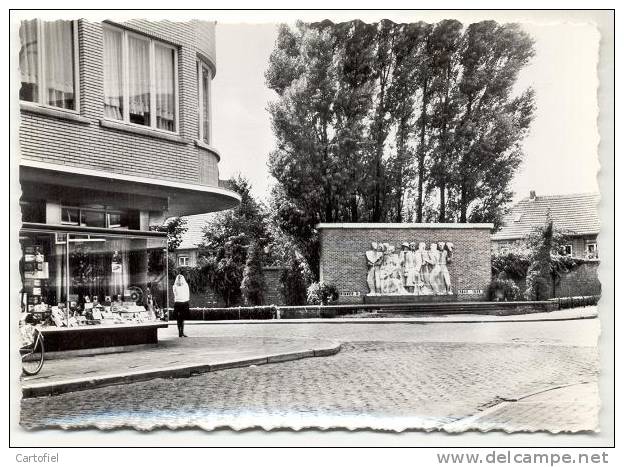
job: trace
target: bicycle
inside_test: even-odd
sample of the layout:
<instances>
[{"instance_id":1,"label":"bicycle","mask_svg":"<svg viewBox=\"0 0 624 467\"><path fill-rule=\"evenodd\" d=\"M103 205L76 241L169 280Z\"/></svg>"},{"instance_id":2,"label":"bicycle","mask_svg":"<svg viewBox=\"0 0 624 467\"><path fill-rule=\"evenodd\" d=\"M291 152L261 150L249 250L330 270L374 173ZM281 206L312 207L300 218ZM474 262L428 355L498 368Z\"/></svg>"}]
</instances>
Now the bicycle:
<instances>
[{"instance_id":1,"label":"bicycle","mask_svg":"<svg viewBox=\"0 0 624 467\"><path fill-rule=\"evenodd\" d=\"M22 361L22 369L24 374L30 376L38 374L41 370L43 366L45 357L44 343L44 339L43 335L39 329L33 327L34 331L33 342L20 348L20 353Z\"/></svg>"}]
</instances>

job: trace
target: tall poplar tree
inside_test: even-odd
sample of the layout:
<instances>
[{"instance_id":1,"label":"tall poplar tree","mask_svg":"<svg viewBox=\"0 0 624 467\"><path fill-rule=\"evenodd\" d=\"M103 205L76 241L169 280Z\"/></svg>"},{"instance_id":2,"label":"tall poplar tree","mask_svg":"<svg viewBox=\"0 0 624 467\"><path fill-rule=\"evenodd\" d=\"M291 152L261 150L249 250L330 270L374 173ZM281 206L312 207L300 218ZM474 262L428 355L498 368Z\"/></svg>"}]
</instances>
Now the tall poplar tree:
<instances>
[{"instance_id":1,"label":"tall poplar tree","mask_svg":"<svg viewBox=\"0 0 624 467\"><path fill-rule=\"evenodd\" d=\"M510 201L512 194L509 187L511 180L522 160L521 142L527 134L534 110L533 92L530 88L514 98L513 93L518 74L534 54L533 39L516 24L499 25L492 20L469 25L465 31L460 59L463 72L457 88L457 99L461 114L455 129L455 152L456 167L453 184L458 196L458 222L468 222L471 207L476 208L475 217L497 221L500 214L500 207Z\"/></svg>"},{"instance_id":2,"label":"tall poplar tree","mask_svg":"<svg viewBox=\"0 0 624 467\"><path fill-rule=\"evenodd\" d=\"M429 189L437 188L439 201L438 222L447 222L447 190L454 172L457 168L453 152L454 127L458 114L457 89L457 80L461 71L459 66L458 53L461 44L462 32L462 24L455 20L443 20L435 25L430 38L429 61L432 72L431 91L432 109L430 119L430 136L429 143L432 158L429 181Z\"/></svg>"}]
</instances>

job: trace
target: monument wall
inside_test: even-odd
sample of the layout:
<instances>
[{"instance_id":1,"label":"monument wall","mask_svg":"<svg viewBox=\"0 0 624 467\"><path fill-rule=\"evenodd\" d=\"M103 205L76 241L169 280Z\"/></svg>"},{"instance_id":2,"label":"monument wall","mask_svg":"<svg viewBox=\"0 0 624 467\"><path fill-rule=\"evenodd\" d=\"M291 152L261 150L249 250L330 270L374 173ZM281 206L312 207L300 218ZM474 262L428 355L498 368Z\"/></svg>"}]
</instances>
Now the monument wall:
<instances>
[{"instance_id":1,"label":"monument wall","mask_svg":"<svg viewBox=\"0 0 624 467\"><path fill-rule=\"evenodd\" d=\"M351 224L324 224L317 225L320 235L320 277L322 281L336 286L340 292L340 303L361 303L365 301L419 301L432 302L446 300L478 301L486 299L487 288L491 279L491 246L490 239L492 224L393 224L389 223Z\"/></svg>"}]
</instances>

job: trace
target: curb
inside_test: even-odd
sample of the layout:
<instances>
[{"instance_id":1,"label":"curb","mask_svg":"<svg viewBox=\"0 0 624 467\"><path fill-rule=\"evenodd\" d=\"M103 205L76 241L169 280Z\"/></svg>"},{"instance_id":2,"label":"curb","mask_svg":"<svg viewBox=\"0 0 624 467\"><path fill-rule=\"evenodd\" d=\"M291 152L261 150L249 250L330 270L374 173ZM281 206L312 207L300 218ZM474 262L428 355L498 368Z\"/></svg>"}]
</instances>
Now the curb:
<instances>
[{"instance_id":1,"label":"curb","mask_svg":"<svg viewBox=\"0 0 624 467\"><path fill-rule=\"evenodd\" d=\"M92 389L108 386L148 381L159 378L186 378L204 373L236 368L291 361L305 358L331 356L337 354L341 349L341 343L332 343L331 346L311 350L272 354L262 357L229 360L221 362L203 364L185 365L127 373L110 374L92 378L79 378L49 383L22 385L22 398L29 398L47 396Z\"/></svg>"},{"instance_id":2,"label":"curb","mask_svg":"<svg viewBox=\"0 0 624 467\"><path fill-rule=\"evenodd\" d=\"M483 315L483 318L470 319L448 318L450 319L404 318L319 318L297 319L244 320L186 321L185 325L216 325L271 324L379 324L441 324L498 323L533 322L558 321L566 321L598 318L598 314L587 314L583 315L563 317L556 316L552 317L532 318L521 319L516 317L522 315L509 315L509 319L497 319L491 316Z\"/></svg>"}]
</instances>

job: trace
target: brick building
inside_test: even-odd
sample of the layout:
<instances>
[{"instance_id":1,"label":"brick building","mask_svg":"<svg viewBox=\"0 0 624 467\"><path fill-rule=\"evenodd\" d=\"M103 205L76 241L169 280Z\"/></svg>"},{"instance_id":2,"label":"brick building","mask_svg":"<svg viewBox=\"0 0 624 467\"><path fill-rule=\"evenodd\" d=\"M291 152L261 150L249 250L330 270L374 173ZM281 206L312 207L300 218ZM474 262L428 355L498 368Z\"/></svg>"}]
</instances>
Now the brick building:
<instances>
[{"instance_id":1,"label":"brick building","mask_svg":"<svg viewBox=\"0 0 624 467\"><path fill-rule=\"evenodd\" d=\"M553 297L598 295L602 292L598 277L599 261L598 235L600 228L598 208L600 197L599 193L590 193L562 195L538 196L531 190L530 196L515 204L504 219L502 228L492 236L492 248L495 253L503 253L522 247L525 239L534 228L543 226L548 217L553 221L554 228L566 234L568 242L561 250L560 254L582 259L576 267L561 277L559 283L553 285ZM521 289L525 288L524 280L518 283Z\"/></svg>"},{"instance_id":2,"label":"brick building","mask_svg":"<svg viewBox=\"0 0 624 467\"><path fill-rule=\"evenodd\" d=\"M320 280L336 286L340 293L340 303L362 303L369 292L367 281L368 268L367 264L366 251L371 249L371 242L381 242L399 247L404 242L423 242L427 245L443 241L453 243L454 247L452 258L448 265L453 293L450 297L430 295L419 297L426 301L434 301L444 299L477 301L485 299L488 285L491 279L491 250L490 237L492 224L345 224L319 224L321 249L320 258Z\"/></svg>"},{"instance_id":3,"label":"brick building","mask_svg":"<svg viewBox=\"0 0 624 467\"><path fill-rule=\"evenodd\" d=\"M149 229L169 218L218 211L236 206L241 198L220 183L218 165L221 156L211 144L211 82L216 72L214 23L199 21L183 22L134 20L125 22L47 21L33 19L19 23L21 85L19 92L20 121L19 136L22 227L19 235L24 257L21 264L23 308L50 324L77 329L99 324L143 323L153 316L156 302L167 303L166 237Z\"/></svg>"}]
</instances>

